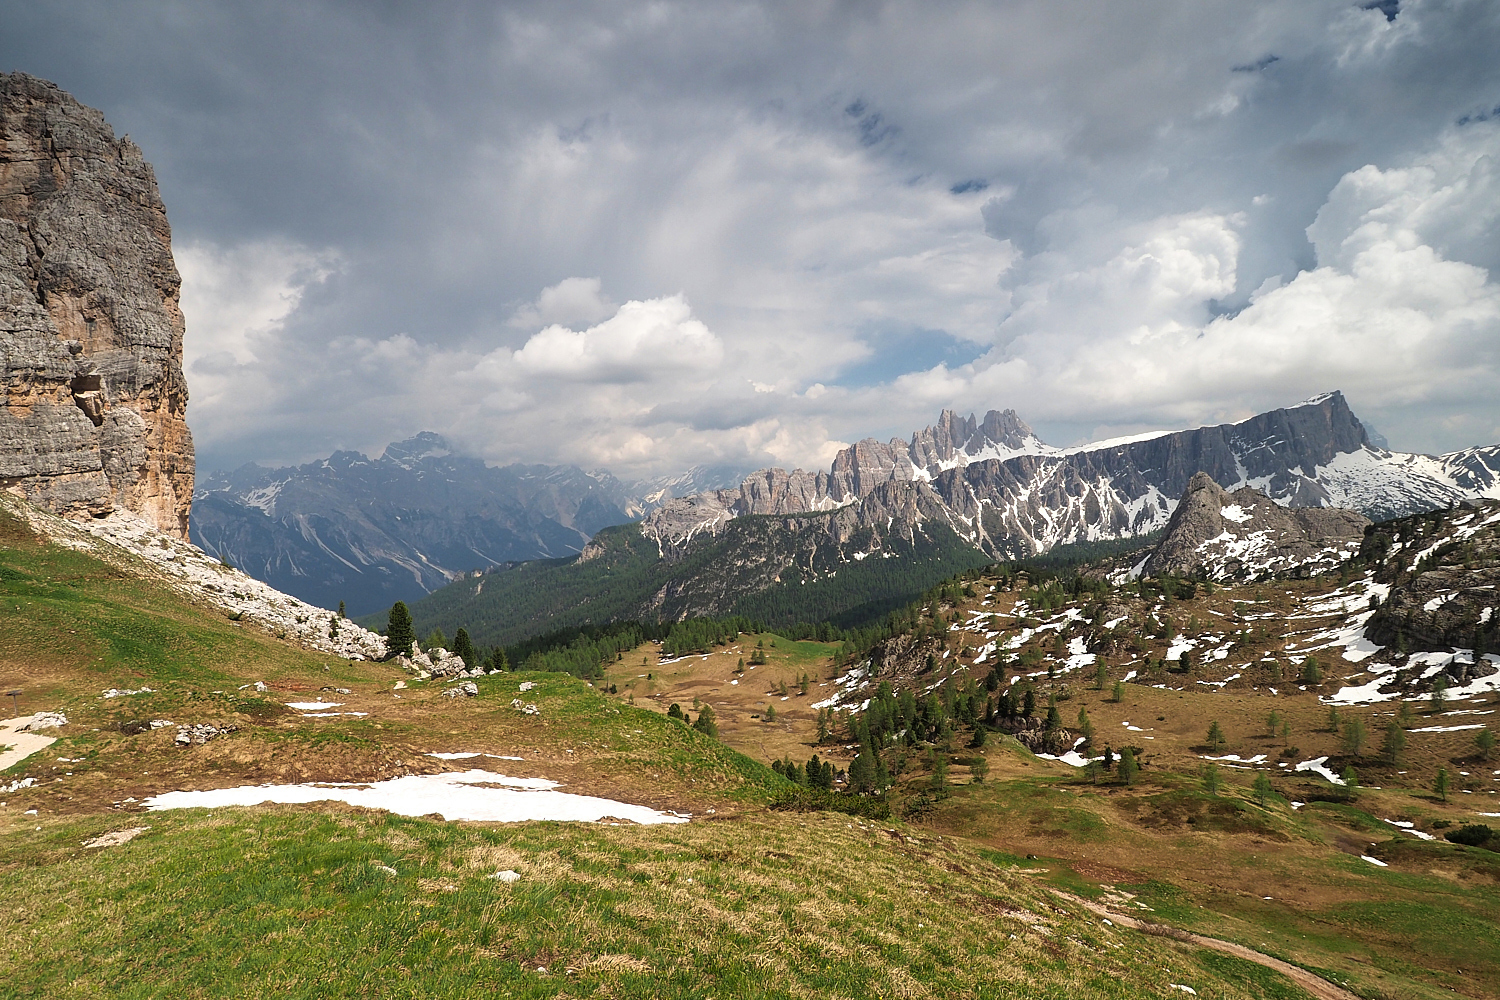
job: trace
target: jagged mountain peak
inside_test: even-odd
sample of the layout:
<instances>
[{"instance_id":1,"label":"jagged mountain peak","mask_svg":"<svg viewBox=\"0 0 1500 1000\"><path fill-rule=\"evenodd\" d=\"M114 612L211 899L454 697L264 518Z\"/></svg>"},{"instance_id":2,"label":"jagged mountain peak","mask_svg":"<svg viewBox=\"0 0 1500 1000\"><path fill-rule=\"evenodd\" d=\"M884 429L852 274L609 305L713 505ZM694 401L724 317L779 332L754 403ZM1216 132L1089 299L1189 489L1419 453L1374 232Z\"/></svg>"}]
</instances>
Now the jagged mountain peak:
<instances>
[{"instance_id":1,"label":"jagged mountain peak","mask_svg":"<svg viewBox=\"0 0 1500 1000\"><path fill-rule=\"evenodd\" d=\"M718 490L670 502L646 518L641 530L667 553L739 515L807 513L861 504L885 483L926 482L941 499L945 520L968 542L996 556L1023 557L1062 543L1128 537L1163 529L1192 477L1200 472L1227 489L1251 486L1282 507L1344 507L1378 519L1446 506L1469 496L1500 494L1500 445L1439 458L1394 453L1375 448L1341 392L1336 390L1236 422L1176 431L1157 431L1061 449L1043 443L1014 411L989 411L982 423L945 409L936 424L915 433L910 442L866 439L839 451L828 474L762 469L733 490Z\"/></svg>"}]
</instances>

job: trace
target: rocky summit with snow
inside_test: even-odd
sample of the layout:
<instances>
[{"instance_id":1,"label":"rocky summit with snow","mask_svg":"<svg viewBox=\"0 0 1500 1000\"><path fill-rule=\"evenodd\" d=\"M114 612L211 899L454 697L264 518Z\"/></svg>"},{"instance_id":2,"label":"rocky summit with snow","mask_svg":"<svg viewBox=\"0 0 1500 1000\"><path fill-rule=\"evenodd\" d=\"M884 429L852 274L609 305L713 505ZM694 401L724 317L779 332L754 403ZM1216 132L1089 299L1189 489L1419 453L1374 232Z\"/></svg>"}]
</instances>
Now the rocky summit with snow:
<instances>
[{"instance_id":1,"label":"rocky summit with snow","mask_svg":"<svg viewBox=\"0 0 1500 1000\"><path fill-rule=\"evenodd\" d=\"M1270 411L1240 422L1105 441L1064 449L1044 444L1014 411L990 411L981 423L944 411L937 424L913 435L910 443L867 440L840 451L828 473L768 469L755 473L735 490L718 490L671 501L645 519L640 530L668 553L742 515L807 513L860 506L893 482L915 491L908 506L918 517L940 520L974 546L998 558L1026 557L1064 543L1133 537L1164 528L1192 478L1202 472L1227 490L1249 485L1284 507L1340 507L1378 520L1446 507L1470 497L1500 497L1500 445L1437 457L1398 453L1375 446L1339 391L1290 407ZM849 525L872 526L877 536L899 529L887 520L889 500L881 496L870 515L857 510Z\"/></svg>"},{"instance_id":2,"label":"rocky summit with snow","mask_svg":"<svg viewBox=\"0 0 1500 1000\"><path fill-rule=\"evenodd\" d=\"M1500 445L1435 457L1394 452L1378 446L1338 391L1233 423L1142 435L1068 448L1049 446L1013 411L991 411L981 420L948 412L908 441L862 441L839 452L828 471L761 469L738 485L666 501L638 524L599 530L571 564L512 567L465 578L422 598L412 609L423 627L468 625L485 642L511 642L556 628L627 618L669 620L702 615L745 614L770 622L867 620L954 572L991 562L1033 559L1062 545L1088 543L1121 551L1131 540L1168 530L1184 494L1193 504L1150 572L1204 572L1253 578L1323 571L1355 552L1368 522L1447 508L1466 500L1500 496Z\"/></svg>"},{"instance_id":3,"label":"rocky summit with snow","mask_svg":"<svg viewBox=\"0 0 1500 1000\"><path fill-rule=\"evenodd\" d=\"M1257 579L1290 574L1308 576L1333 569L1358 552L1371 520L1356 512L1334 507L1283 507L1248 485L1228 493L1206 472L1193 475L1168 524L1164 537L1135 571L1148 576L1172 575L1210 578L1217 581Z\"/></svg>"}]
</instances>

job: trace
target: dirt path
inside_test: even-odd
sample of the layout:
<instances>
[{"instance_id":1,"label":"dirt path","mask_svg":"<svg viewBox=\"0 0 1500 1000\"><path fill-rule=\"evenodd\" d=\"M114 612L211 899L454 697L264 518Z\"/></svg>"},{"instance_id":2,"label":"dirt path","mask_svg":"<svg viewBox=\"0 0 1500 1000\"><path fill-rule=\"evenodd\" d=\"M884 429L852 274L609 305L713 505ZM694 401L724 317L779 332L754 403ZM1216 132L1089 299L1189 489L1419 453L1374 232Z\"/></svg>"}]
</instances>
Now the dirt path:
<instances>
[{"instance_id":1,"label":"dirt path","mask_svg":"<svg viewBox=\"0 0 1500 1000\"><path fill-rule=\"evenodd\" d=\"M1360 1000L1355 995L1306 970L1238 944L1203 936L1161 924L1145 922L1129 915L1120 913L1092 901L1052 888L1054 893L1122 926L1151 934L1166 936L1172 939L1223 952L1265 966L1283 974L1319 1000Z\"/></svg>"}]
</instances>

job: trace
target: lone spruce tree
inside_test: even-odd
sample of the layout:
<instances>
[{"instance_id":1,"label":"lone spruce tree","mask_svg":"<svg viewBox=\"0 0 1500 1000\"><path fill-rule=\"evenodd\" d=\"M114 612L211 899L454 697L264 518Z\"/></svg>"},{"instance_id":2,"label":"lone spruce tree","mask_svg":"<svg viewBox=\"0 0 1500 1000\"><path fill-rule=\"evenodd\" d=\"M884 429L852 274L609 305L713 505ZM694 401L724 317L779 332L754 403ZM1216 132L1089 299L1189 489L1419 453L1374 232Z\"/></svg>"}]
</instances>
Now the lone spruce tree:
<instances>
[{"instance_id":1,"label":"lone spruce tree","mask_svg":"<svg viewBox=\"0 0 1500 1000\"><path fill-rule=\"evenodd\" d=\"M414 627L408 607L402 601L398 601L390 608L387 633L387 654L393 656L398 654L411 656L415 639Z\"/></svg>"},{"instance_id":2,"label":"lone spruce tree","mask_svg":"<svg viewBox=\"0 0 1500 1000\"><path fill-rule=\"evenodd\" d=\"M475 668L478 664L478 657L469 635L465 628L460 627L456 632L452 651L461 658L469 669Z\"/></svg>"}]
</instances>

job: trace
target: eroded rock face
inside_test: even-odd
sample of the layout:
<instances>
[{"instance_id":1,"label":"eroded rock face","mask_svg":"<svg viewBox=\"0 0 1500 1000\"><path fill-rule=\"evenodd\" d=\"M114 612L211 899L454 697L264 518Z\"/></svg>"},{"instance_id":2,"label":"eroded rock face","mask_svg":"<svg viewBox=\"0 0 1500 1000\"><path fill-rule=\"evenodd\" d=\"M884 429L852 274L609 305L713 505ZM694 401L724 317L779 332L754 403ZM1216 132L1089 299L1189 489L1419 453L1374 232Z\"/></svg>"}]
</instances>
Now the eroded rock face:
<instances>
[{"instance_id":1,"label":"eroded rock face","mask_svg":"<svg viewBox=\"0 0 1500 1000\"><path fill-rule=\"evenodd\" d=\"M1358 551L1370 521L1356 512L1337 508L1283 507L1249 486L1228 493L1205 472L1195 473L1174 512L1164 538L1143 566L1144 575L1201 575L1218 580L1256 579L1287 575L1310 575L1334 568Z\"/></svg>"},{"instance_id":2,"label":"eroded rock face","mask_svg":"<svg viewBox=\"0 0 1500 1000\"><path fill-rule=\"evenodd\" d=\"M188 393L181 367L185 324L178 304L180 281L170 250L170 229L151 166L128 138L117 139L99 111L85 107L52 84L23 74L0 74L0 486L64 517L103 516L118 508L143 516L162 530L186 538L193 487L194 453L185 415Z\"/></svg>"}]
</instances>

